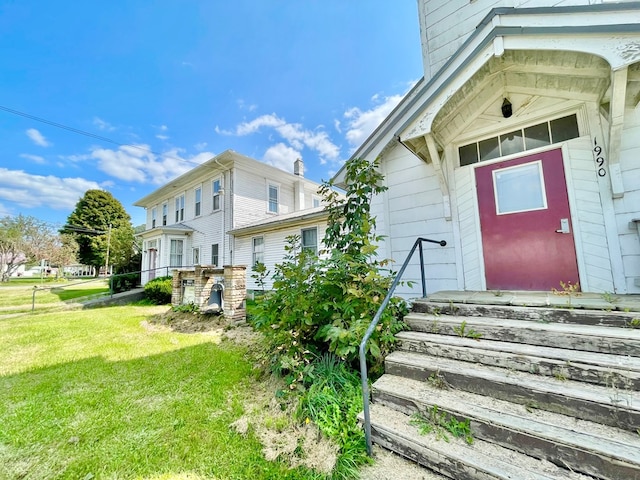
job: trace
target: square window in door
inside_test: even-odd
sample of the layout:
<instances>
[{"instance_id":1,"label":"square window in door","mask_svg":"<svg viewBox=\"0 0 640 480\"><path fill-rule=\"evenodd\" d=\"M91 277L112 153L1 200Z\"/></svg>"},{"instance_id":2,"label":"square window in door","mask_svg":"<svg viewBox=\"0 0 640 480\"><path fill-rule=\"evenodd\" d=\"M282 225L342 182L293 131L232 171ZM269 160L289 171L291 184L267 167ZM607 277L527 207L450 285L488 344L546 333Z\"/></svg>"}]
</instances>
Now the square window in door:
<instances>
[{"instance_id":1,"label":"square window in door","mask_svg":"<svg viewBox=\"0 0 640 480\"><path fill-rule=\"evenodd\" d=\"M546 209L547 204L541 160L534 162L492 171L496 206L496 214L500 215Z\"/></svg>"}]
</instances>

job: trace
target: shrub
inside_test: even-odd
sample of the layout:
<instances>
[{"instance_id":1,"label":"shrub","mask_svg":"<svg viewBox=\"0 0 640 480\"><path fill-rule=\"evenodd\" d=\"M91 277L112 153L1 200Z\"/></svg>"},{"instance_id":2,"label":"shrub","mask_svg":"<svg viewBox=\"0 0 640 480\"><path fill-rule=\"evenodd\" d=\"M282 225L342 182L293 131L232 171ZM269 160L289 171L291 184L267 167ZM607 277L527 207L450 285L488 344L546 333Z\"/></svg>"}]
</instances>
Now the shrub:
<instances>
[{"instance_id":1,"label":"shrub","mask_svg":"<svg viewBox=\"0 0 640 480\"><path fill-rule=\"evenodd\" d=\"M276 265L273 277L273 291L267 293L255 307L254 326L265 333L269 345L267 361L272 370L284 376L291 389L304 388L306 378L313 377L314 360L329 351L348 364L355 366L358 360L358 348L365 332L387 293L392 281L392 272L386 269L387 261L376 259L377 244L382 238L375 234L375 219L370 212L370 197L385 190L381 184L382 178L377 171L377 161L372 164L365 160L355 159L346 164L346 182L349 186L346 200L336 194L330 183L324 183L321 191L327 202L330 214L324 241L326 256L321 258L302 250L299 236L288 237L284 262ZM404 328L402 317L407 311L406 303L402 299L394 298L390 302L367 346L367 360L373 374L382 372L384 356L391 350L395 341L395 334Z\"/></svg>"},{"instance_id":2,"label":"shrub","mask_svg":"<svg viewBox=\"0 0 640 480\"><path fill-rule=\"evenodd\" d=\"M145 295L150 301L160 305L171 303L172 287L172 276L165 276L163 277L158 277L148 282L144 287Z\"/></svg>"},{"instance_id":3,"label":"shrub","mask_svg":"<svg viewBox=\"0 0 640 480\"><path fill-rule=\"evenodd\" d=\"M112 292L115 293L127 291L132 289L136 287L139 283L140 277L139 273L130 273L126 274L121 274L110 277L110 283Z\"/></svg>"}]
</instances>

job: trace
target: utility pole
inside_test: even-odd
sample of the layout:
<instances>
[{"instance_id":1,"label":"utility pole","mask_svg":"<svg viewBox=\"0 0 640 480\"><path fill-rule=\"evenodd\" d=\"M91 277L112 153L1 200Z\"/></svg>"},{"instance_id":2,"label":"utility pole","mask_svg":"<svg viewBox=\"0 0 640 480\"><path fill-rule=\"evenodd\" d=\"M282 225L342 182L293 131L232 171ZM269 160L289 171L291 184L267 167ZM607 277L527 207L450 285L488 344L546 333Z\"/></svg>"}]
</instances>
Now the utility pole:
<instances>
[{"instance_id":1,"label":"utility pole","mask_svg":"<svg viewBox=\"0 0 640 480\"><path fill-rule=\"evenodd\" d=\"M107 238L107 245L105 261L105 276L108 276L109 270L108 271L109 265L110 244L112 224L111 226L111 224L108 225Z\"/></svg>"}]
</instances>

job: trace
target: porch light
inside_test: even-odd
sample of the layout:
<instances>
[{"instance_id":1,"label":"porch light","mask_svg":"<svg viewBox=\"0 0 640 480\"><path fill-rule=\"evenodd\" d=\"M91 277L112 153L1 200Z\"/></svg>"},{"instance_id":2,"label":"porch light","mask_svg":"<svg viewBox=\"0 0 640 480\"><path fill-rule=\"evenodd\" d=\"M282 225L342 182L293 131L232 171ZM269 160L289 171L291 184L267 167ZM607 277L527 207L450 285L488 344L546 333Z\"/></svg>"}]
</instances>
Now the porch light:
<instances>
[{"instance_id":1,"label":"porch light","mask_svg":"<svg viewBox=\"0 0 640 480\"><path fill-rule=\"evenodd\" d=\"M501 108L501 110L504 118L508 118L512 116L512 105L510 101L506 98L505 97Z\"/></svg>"}]
</instances>

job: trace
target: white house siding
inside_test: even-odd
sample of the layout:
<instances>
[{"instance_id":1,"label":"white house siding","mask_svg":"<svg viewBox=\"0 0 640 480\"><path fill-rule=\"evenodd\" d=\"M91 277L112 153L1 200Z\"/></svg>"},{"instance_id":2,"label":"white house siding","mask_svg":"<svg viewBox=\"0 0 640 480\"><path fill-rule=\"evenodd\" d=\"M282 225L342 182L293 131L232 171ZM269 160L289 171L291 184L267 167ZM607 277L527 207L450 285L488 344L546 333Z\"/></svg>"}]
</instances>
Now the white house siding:
<instances>
[{"instance_id":1,"label":"white house siding","mask_svg":"<svg viewBox=\"0 0 640 480\"><path fill-rule=\"evenodd\" d=\"M247 265L247 290L256 290L260 288L256 281L250 276L254 273L252 269L253 262L252 239L258 236L262 236L264 240L264 263L271 274L265 283L265 288L271 289L273 283L271 277L275 271L275 265L282 263L285 252L286 238L293 235L300 235L302 229L317 227L318 231L318 249L322 250L322 243L326 230L326 221L320 222L308 222L275 230L268 230L261 233L238 235L235 238L235 259L237 265Z\"/></svg>"},{"instance_id":2,"label":"white house siding","mask_svg":"<svg viewBox=\"0 0 640 480\"><path fill-rule=\"evenodd\" d=\"M429 242L424 244L424 258L427 287L428 292L457 288L457 279L452 222L445 219L442 192L433 167L425 163L399 144L384 155L383 159L387 185L389 189L385 194L388 207L385 232L388 236L390 257L394 262L394 270L399 269L418 237L447 241L446 248ZM398 288L397 293L407 298L421 296L421 285L419 256L417 250L404 275L402 280L415 282L413 287L405 285Z\"/></svg>"},{"instance_id":3,"label":"white house siding","mask_svg":"<svg viewBox=\"0 0 640 480\"><path fill-rule=\"evenodd\" d=\"M636 223L635 228L629 223L634 219L640 218L639 210L640 203L640 110L637 106L635 109L627 108L625 114L625 122L621 144L620 164L625 192L623 198L614 200L614 205L622 255L624 274L628 293L640 293L640 240Z\"/></svg>"},{"instance_id":4,"label":"white house siding","mask_svg":"<svg viewBox=\"0 0 640 480\"><path fill-rule=\"evenodd\" d=\"M423 45L423 62L425 66L425 77L429 78L442 67L474 31L491 9L503 7L527 8L544 7L558 7L584 5L590 5L602 3L625 3L625 0L618 1L596 0L477 0L473 1L465 0L419 0L419 13L421 17L421 34Z\"/></svg>"},{"instance_id":5,"label":"white house siding","mask_svg":"<svg viewBox=\"0 0 640 480\"><path fill-rule=\"evenodd\" d=\"M567 142L564 151L565 157L565 165L569 165L569 170L566 174L572 215L574 234L583 289L592 292L613 292L614 288L612 268L600 190L592 149L592 140L590 136L585 136Z\"/></svg>"}]
</instances>

